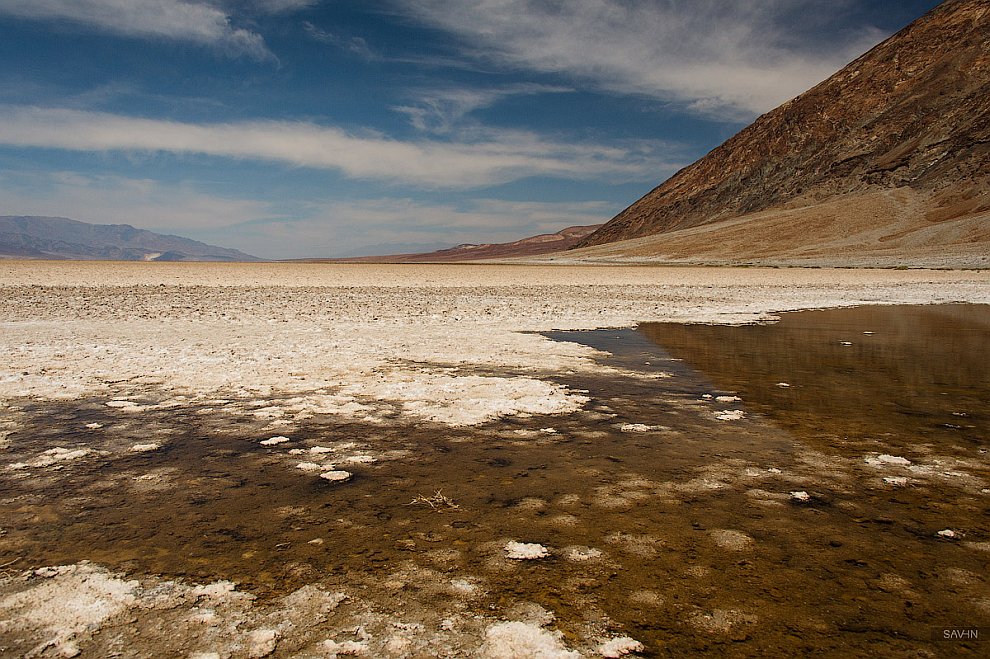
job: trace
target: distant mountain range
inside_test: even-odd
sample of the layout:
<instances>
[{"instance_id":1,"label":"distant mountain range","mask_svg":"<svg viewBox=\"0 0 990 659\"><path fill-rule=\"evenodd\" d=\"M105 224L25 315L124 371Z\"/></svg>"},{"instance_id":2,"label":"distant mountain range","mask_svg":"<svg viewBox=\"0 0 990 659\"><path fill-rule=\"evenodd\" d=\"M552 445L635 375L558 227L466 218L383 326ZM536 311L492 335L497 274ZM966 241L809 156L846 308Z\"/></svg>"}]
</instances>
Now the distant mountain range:
<instances>
[{"instance_id":1,"label":"distant mountain range","mask_svg":"<svg viewBox=\"0 0 990 659\"><path fill-rule=\"evenodd\" d=\"M160 234L126 225L112 225L90 224L65 218L32 216L0 216L0 258L153 261L258 261L263 260L234 249L219 247L177 236Z\"/></svg>"},{"instance_id":2,"label":"distant mountain range","mask_svg":"<svg viewBox=\"0 0 990 659\"><path fill-rule=\"evenodd\" d=\"M571 258L738 262L742 260L856 264L887 263L937 264L945 256L953 264L990 266L990 0L948 0L809 91L766 114L694 164L683 169L580 242Z\"/></svg>"},{"instance_id":3,"label":"distant mountain range","mask_svg":"<svg viewBox=\"0 0 990 659\"><path fill-rule=\"evenodd\" d=\"M554 233L542 234L507 243L463 244L450 248L423 253L355 257L336 259L301 259L307 262L331 262L392 263L430 263L457 262L543 255L568 249L603 225L597 224L589 226L571 226Z\"/></svg>"}]
</instances>

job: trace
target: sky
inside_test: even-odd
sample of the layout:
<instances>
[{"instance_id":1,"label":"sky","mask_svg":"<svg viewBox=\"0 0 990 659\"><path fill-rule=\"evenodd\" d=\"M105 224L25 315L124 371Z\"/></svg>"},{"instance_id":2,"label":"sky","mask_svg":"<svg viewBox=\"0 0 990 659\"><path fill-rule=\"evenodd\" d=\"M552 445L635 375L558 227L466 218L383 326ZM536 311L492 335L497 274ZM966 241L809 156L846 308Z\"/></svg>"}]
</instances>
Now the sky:
<instances>
[{"instance_id":1,"label":"sky","mask_svg":"<svg viewBox=\"0 0 990 659\"><path fill-rule=\"evenodd\" d=\"M805 91L939 3L933 0L243 0L0 0L0 215L46 215L104 224L125 224L235 248L265 258L329 257L423 251L464 243L498 242L606 221L674 173L716 147L759 115Z\"/></svg>"}]
</instances>

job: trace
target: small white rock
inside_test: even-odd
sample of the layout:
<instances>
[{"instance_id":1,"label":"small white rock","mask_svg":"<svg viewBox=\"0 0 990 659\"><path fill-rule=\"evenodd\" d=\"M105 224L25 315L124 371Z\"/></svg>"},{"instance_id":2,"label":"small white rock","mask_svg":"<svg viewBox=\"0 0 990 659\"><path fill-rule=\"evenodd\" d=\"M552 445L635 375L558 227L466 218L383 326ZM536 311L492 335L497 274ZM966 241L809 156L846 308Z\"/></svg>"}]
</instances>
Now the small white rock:
<instances>
[{"instance_id":1,"label":"small white rock","mask_svg":"<svg viewBox=\"0 0 990 659\"><path fill-rule=\"evenodd\" d=\"M792 385L786 382L779 382L775 385L780 388L788 388Z\"/></svg>"},{"instance_id":2,"label":"small white rock","mask_svg":"<svg viewBox=\"0 0 990 659\"><path fill-rule=\"evenodd\" d=\"M954 539L958 537L958 533L951 529L945 529L937 532L938 536L949 539Z\"/></svg>"},{"instance_id":3,"label":"small white rock","mask_svg":"<svg viewBox=\"0 0 990 659\"><path fill-rule=\"evenodd\" d=\"M319 471L325 469L324 465L312 462L299 462L295 467L299 469L305 471Z\"/></svg>"},{"instance_id":4,"label":"small white rock","mask_svg":"<svg viewBox=\"0 0 990 659\"><path fill-rule=\"evenodd\" d=\"M804 491L791 491L789 494L791 499L797 501L805 502L810 500L811 496L808 492Z\"/></svg>"},{"instance_id":5,"label":"small white rock","mask_svg":"<svg viewBox=\"0 0 990 659\"><path fill-rule=\"evenodd\" d=\"M352 476L351 472L340 470L330 470L332 471L327 471L320 474L320 478L324 479L331 482L343 482L349 480Z\"/></svg>"},{"instance_id":6,"label":"small white rock","mask_svg":"<svg viewBox=\"0 0 990 659\"><path fill-rule=\"evenodd\" d=\"M741 401L740 397L733 395L721 395L715 397L715 401L725 403L732 402Z\"/></svg>"},{"instance_id":7,"label":"small white rock","mask_svg":"<svg viewBox=\"0 0 990 659\"><path fill-rule=\"evenodd\" d=\"M260 444L264 446L272 446L277 445L291 441L290 438L282 436L275 436L268 439L260 441Z\"/></svg>"},{"instance_id":8,"label":"small white rock","mask_svg":"<svg viewBox=\"0 0 990 659\"><path fill-rule=\"evenodd\" d=\"M745 415L744 410L723 410L715 413L715 417L719 420L726 421L734 421L742 419Z\"/></svg>"},{"instance_id":9,"label":"small white rock","mask_svg":"<svg viewBox=\"0 0 990 659\"><path fill-rule=\"evenodd\" d=\"M160 445L156 443L149 443L145 444L136 444L130 447L130 451L135 452L148 452L158 450L160 447Z\"/></svg>"},{"instance_id":10,"label":"small white rock","mask_svg":"<svg viewBox=\"0 0 990 659\"><path fill-rule=\"evenodd\" d=\"M321 446L314 446L309 449L309 453L314 454L324 454L332 452L332 448Z\"/></svg>"},{"instance_id":11,"label":"small white rock","mask_svg":"<svg viewBox=\"0 0 990 659\"><path fill-rule=\"evenodd\" d=\"M908 480L906 477L884 477L883 480L884 483L888 484L901 486L907 484Z\"/></svg>"},{"instance_id":12,"label":"small white rock","mask_svg":"<svg viewBox=\"0 0 990 659\"><path fill-rule=\"evenodd\" d=\"M92 430L99 429L103 427L103 425L99 423L93 422L94 423L89 423L85 424L85 427Z\"/></svg>"}]
</instances>

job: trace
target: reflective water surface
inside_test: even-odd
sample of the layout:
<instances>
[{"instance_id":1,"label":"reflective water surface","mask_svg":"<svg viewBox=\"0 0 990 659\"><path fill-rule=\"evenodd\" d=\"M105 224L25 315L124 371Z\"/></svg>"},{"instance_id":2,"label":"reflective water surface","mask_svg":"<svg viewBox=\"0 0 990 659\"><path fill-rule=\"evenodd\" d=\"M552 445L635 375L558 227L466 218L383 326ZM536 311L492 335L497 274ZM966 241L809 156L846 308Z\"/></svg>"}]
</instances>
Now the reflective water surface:
<instances>
[{"instance_id":1,"label":"reflective water surface","mask_svg":"<svg viewBox=\"0 0 990 659\"><path fill-rule=\"evenodd\" d=\"M583 411L566 417L513 418L471 428L350 422L323 415L300 421L285 444L261 445L272 434L257 415L229 413L238 401L136 412L106 406L106 400L19 403L0 412L17 424L3 453L0 487L4 515L0 562L8 571L88 560L136 574L158 574L200 583L227 578L262 598L282 595L311 582L357 592L380 610L432 626L453 613L508 617L534 603L552 613L567 642L577 647L594 635L625 634L644 642L647 657L706 651L738 656L980 654L980 641L936 643L932 631L942 626L990 626L990 378L990 307L945 307L877 307L784 314L778 323L748 326L644 325L637 329L550 333L553 339L588 344L609 352L598 375L546 374L592 398ZM331 484L295 465L324 455L355 474L347 483ZM539 543L550 551L546 559L519 562L505 555L508 541ZM83 459L33 467L52 447L93 452ZM154 403L156 392L128 389L132 401ZM130 446L160 440L161 449L135 453Z\"/></svg>"}]
</instances>

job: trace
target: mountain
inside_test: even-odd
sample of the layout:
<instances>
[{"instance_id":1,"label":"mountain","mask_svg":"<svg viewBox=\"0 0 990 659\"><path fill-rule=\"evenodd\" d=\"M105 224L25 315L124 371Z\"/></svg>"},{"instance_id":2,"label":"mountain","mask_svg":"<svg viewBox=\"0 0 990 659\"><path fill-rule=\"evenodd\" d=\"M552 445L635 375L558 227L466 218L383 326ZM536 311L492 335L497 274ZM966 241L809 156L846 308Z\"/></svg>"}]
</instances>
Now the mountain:
<instances>
[{"instance_id":1,"label":"mountain","mask_svg":"<svg viewBox=\"0 0 990 659\"><path fill-rule=\"evenodd\" d=\"M177 236L160 234L126 225L109 225L91 224L64 218L31 216L0 216L0 258L159 261L257 261L262 260L237 250L214 246Z\"/></svg>"},{"instance_id":2,"label":"mountain","mask_svg":"<svg viewBox=\"0 0 990 659\"><path fill-rule=\"evenodd\" d=\"M793 258L866 257L873 253L892 257L949 249L976 254L990 255L990 30L990 0L948 0L823 82L765 115L695 163L683 169L578 244L585 247L642 238L629 246L630 254L665 256L676 259L757 259L778 256Z\"/></svg>"},{"instance_id":3,"label":"mountain","mask_svg":"<svg viewBox=\"0 0 990 659\"><path fill-rule=\"evenodd\" d=\"M566 250L603 225L598 224L589 226L571 226L554 233L542 234L507 243L481 244L464 244L449 248L426 253L357 257L331 260L338 262L391 263L429 263L458 262L516 257L537 256ZM331 259L305 259L309 262L328 261Z\"/></svg>"}]
</instances>

